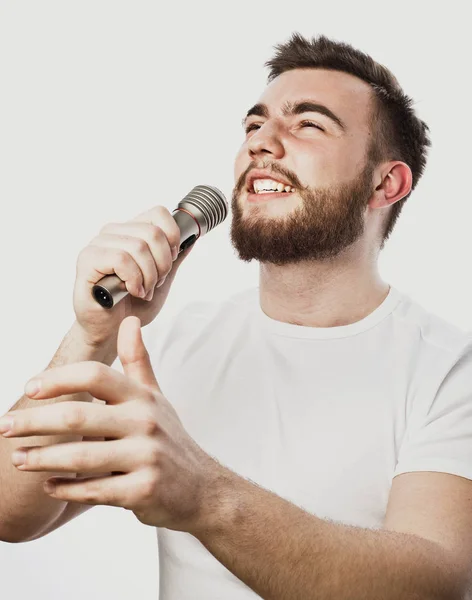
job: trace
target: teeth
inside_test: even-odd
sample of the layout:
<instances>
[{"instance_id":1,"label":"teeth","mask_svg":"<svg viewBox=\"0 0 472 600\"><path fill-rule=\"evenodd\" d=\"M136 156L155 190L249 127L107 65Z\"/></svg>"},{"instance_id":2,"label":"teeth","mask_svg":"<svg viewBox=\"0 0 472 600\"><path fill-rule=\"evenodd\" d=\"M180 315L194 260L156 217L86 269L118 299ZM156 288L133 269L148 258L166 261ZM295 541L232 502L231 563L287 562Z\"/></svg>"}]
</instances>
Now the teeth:
<instances>
[{"instance_id":1,"label":"teeth","mask_svg":"<svg viewBox=\"0 0 472 600\"><path fill-rule=\"evenodd\" d=\"M279 182L269 179L256 179L253 183L253 188L256 193L279 192L295 192L295 188L288 185L284 185L283 183Z\"/></svg>"}]
</instances>

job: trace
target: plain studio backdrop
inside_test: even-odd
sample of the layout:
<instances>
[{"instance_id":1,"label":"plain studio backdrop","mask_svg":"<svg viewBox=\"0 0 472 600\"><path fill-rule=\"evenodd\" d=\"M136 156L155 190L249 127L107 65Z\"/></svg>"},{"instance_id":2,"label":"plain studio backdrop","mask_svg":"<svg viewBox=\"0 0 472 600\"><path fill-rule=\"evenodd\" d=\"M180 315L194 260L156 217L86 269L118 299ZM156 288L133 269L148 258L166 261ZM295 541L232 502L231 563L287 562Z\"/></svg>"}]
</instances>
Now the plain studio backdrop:
<instances>
[{"instance_id":1,"label":"plain studio backdrop","mask_svg":"<svg viewBox=\"0 0 472 600\"><path fill-rule=\"evenodd\" d=\"M265 88L267 73L262 64L271 57L273 44L286 41L295 30L309 37L320 34L353 44L393 70L407 94L413 97L418 114L430 125L433 144L425 174L404 207L391 238L380 257L382 277L438 315L467 330L472 328L472 305L470 219L470 57L468 3L399 2L392 4L357 2L177 2L97 0L78 1L0 1L0 101L1 385L0 416L21 397L26 380L45 369L74 319L72 296L77 256L105 223L128 220L159 203L172 211L183 196L198 183L219 186L229 201L233 184L233 159L244 137L240 121ZM0 543L1 586L4 597L81 600L88 598L157 600L158 592L158 556L155 529L139 522L130 511L99 505L44 538L25 544ZM189 301L223 299L233 292L258 284L258 264L239 261L229 242L230 214L225 222L199 241L179 272L160 318L167 321ZM147 340L152 325L143 330Z\"/></svg>"}]
</instances>

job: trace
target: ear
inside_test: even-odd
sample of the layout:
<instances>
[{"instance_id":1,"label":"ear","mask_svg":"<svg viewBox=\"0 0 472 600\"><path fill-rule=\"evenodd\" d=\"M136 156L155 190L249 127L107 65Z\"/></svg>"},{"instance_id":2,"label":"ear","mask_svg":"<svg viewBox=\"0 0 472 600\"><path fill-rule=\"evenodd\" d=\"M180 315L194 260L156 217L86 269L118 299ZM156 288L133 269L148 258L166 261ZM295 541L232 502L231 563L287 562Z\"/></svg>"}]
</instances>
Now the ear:
<instances>
[{"instance_id":1,"label":"ear","mask_svg":"<svg viewBox=\"0 0 472 600\"><path fill-rule=\"evenodd\" d=\"M412 183L412 173L410 168L406 163L399 161L392 161L382 165L379 170L374 176L374 181L377 185L368 205L371 208L384 208L390 206L407 195L411 191Z\"/></svg>"}]
</instances>

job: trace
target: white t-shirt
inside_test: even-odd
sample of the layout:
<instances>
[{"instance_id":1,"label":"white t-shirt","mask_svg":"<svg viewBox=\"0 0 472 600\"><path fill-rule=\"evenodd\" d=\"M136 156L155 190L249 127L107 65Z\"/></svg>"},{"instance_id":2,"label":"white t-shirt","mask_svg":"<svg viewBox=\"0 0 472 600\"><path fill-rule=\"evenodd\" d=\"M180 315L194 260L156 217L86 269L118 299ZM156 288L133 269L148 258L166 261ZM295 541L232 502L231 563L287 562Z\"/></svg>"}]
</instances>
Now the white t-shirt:
<instances>
[{"instance_id":1,"label":"white t-shirt","mask_svg":"<svg viewBox=\"0 0 472 600\"><path fill-rule=\"evenodd\" d=\"M429 312L393 287L381 305L365 318L351 325L325 328L292 325L269 318L260 307L258 286L234 294L223 302L192 302L185 307L162 337L157 323L149 349L154 370L164 395L174 405L187 431L204 450L234 471L323 519L369 528L382 528L393 476L407 471L446 471L472 480L472 336ZM160 600L241 600L259 597L225 567L192 535L157 527L160 570Z\"/></svg>"}]
</instances>

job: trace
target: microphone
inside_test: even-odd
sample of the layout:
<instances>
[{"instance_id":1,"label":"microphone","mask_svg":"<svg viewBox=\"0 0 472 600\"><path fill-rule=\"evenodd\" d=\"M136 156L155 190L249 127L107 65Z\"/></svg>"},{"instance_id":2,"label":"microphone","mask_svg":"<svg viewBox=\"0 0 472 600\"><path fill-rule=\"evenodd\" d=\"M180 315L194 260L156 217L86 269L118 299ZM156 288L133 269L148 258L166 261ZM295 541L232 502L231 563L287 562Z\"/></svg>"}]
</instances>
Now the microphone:
<instances>
[{"instance_id":1,"label":"microphone","mask_svg":"<svg viewBox=\"0 0 472 600\"><path fill-rule=\"evenodd\" d=\"M215 187L204 185L194 187L178 204L172 215L180 230L180 241L179 254L191 245L199 238L224 221L228 213L228 205L225 197L221 191ZM103 276L92 288L92 296L103 308L110 309L129 293L124 282L115 274Z\"/></svg>"}]
</instances>

